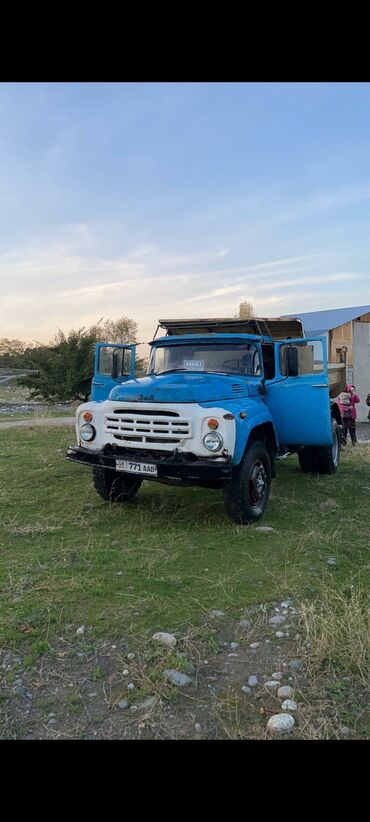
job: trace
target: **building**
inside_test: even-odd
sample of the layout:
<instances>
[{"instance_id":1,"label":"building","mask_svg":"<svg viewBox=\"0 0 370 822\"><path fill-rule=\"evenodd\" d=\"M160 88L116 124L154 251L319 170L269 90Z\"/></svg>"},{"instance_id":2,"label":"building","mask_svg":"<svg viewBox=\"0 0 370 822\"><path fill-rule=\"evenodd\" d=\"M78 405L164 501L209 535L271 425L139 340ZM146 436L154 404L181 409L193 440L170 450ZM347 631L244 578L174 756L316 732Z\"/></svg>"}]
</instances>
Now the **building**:
<instances>
[{"instance_id":1,"label":"building","mask_svg":"<svg viewBox=\"0 0 370 822\"><path fill-rule=\"evenodd\" d=\"M328 359L333 362L346 362L347 381L354 384L357 392L361 398L361 402L357 407L359 421L366 421L369 409L365 403L366 396L370 391L370 305L302 313L288 316L300 318L303 323L306 336L325 336L327 341Z\"/></svg>"}]
</instances>

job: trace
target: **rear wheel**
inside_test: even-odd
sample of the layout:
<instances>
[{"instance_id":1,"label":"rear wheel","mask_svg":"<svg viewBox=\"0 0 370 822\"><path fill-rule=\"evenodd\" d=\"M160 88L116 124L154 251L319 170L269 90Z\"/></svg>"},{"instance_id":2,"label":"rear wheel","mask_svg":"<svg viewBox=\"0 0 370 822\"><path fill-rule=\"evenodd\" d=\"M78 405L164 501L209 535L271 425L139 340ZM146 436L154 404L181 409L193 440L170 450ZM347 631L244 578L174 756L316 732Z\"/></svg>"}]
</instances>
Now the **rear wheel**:
<instances>
[{"instance_id":1,"label":"rear wheel","mask_svg":"<svg viewBox=\"0 0 370 822\"><path fill-rule=\"evenodd\" d=\"M332 475L337 471L340 461L340 449L341 445L340 438L340 430L336 420L332 418L332 445L329 447L319 447L316 449L317 455L317 463L318 467L317 470L319 474L327 474Z\"/></svg>"},{"instance_id":2,"label":"rear wheel","mask_svg":"<svg viewBox=\"0 0 370 822\"><path fill-rule=\"evenodd\" d=\"M315 446L305 447L299 452L298 457L300 466L303 472L308 473L327 474L332 475L337 471L340 460L340 448L341 444L340 437L340 430L336 421L333 417L331 422L332 432L332 445L328 447Z\"/></svg>"},{"instance_id":3,"label":"rear wheel","mask_svg":"<svg viewBox=\"0 0 370 822\"><path fill-rule=\"evenodd\" d=\"M224 486L224 496L225 510L229 517L239 524L247 524L257 520L261 517L268 503L271 481L271 465L268 451L262 442L254 442L248 449L239 466L234 469L232 479Z\"/></svg>"},{"instance_id":4,"label":"rear wheel","mask_svg":"<svg viewBox=\"0 0 370 822\"><path fill-rule=\"evenodd\" d=\"M313 473L317 472L317 461L314 447L304 447L298 454L298 458L301 469L304 473Z\"/></svg>"},{"instance_id":5,"label":"rear wheel","mask_svg":"<svg viewBox=\"0 0 370 822\"><path fill-rule=\"evenodd\" d=\"M123 473L101 467L94 466L93 471L93 480L94 486L97 492L105 501L120 502L125 502L131 500L135 495L139 489L143 479L137 479L136 477L123 474Z\"/></svg>"}]
</instances>

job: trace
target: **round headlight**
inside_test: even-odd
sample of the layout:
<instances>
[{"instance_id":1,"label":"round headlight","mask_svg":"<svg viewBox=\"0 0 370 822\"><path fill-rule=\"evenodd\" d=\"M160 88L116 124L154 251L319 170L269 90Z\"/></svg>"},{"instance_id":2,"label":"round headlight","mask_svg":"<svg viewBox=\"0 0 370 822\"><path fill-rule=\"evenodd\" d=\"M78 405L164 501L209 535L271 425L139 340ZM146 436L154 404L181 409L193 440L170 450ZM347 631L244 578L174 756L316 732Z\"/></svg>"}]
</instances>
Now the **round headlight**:
<instances>
[{"instance_id":1,"label":"round headlight","mask_svg":"<svg viewBox=\"0 0 370 822\"><path fill-rule=\"evenodd\" d=\"M221 436L217 432L213 432L205 435L203 439L203 443L206 449L213 452L220 450L223 444L223 440Z\"/></svg>"},{"instance_id":2,"label":"round headlight","mask_svg":"<svg viewBox=\"0 0 370 822\"><path fill-rule=\"evenodd\" d=\"M80 433L81 439L87 442L91 441L95 438L96 434L96 430L95 429L92 425L88 424L84 424L80 429Z\"/></svg>"}]
</instances>

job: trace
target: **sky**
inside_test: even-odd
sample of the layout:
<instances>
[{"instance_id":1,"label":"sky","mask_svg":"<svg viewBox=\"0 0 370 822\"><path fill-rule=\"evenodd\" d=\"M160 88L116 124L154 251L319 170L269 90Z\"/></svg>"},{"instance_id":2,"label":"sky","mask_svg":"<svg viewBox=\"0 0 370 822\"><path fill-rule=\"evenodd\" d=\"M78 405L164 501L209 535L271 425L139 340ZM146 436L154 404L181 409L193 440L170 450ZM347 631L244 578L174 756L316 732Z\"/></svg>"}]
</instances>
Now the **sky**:
<instances>
[{"instance_id":1,"label":"sky","mask_svg":"<svg viewBox=\"0 0 370 822\"><path fill-rule=\"evenodd\" d=\"M48 343L57 331L90 326L101 318L132 317L138 324L140 342L152 339L159 318L235 316L241 301L251 302L258 317L370 304L370 84L296 83L130 83L2 84L0 91L0 336Z\"/></svg>"}]
</instances>

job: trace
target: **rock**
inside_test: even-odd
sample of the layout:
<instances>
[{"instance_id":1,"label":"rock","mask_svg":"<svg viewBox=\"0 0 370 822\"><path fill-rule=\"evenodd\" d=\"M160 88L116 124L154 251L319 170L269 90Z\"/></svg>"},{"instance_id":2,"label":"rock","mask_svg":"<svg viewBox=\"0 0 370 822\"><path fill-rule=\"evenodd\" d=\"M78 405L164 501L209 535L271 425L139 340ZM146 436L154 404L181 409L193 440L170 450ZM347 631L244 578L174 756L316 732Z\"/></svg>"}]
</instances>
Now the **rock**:
<instances>
[{"instance_id":1,"label":"rock","mask_svg":"<svg viewBox=\"0 0 370 822\"><path fill-rule=\"evenodd\" d=\"M281 603L281 607L286 608L288 608L292 606L293 605L293 601L292 599L288 599Z\"/></svg>"},{"instance_id":2,"label":"rock","mask_svg":"<svg viewBox=\"0 0 370 822\"><path fill-rule=\"evenodd\" d=\"M341 736L346 737L348 736L350 732L350 728L346 726L340 726L339 729L339 734L340 732Z\"/></svg>"},{"instance_id":3,"label":"rock","mask_svg":"<svg viewBox=\"0 0 370 822\"><path fill-rule=\"evenodd\" d=\"M233 649L231 650L235 650L239 647L239 643L237 642L231 642L230 645L230 647Z\"/></svg>"},{"instance_id":4,"label":"rock","mask_svg":"<svg viewBox=\"0 0 370 822\"><path fill-rule=\"evenodd\" d=\"M272 689L277 688L279 685L279 681L271 680L270 680L265 683L265 687Z\"/></svg>"},{"instance_id":5,"label":"rock","mask_svg":"<svg viewBox=\"0 0 370 822\"><path fill-rule=\"evenodd\" d=\"M138 706L139 710L153 710L157 705L159 701L158 697L154 695L153 696L149 696Z\"/></svg>"},{"instance_id":6,"label":"rock","mask_svg":"<svg viewBox=\"0 0 370 822\"><path fill-rule=\"evenodd\" d=\"M130 712L134 713L138 711L138 706L136 705L132 705L130 708Z\"/></svg>"},{"instance_id":7,"label":"rock","mask_svg":"<svg viewBox=\"0 0 370 822\"><path fill-rule=\"evenodd\" d=\"M85 626L83 625L79 627L76 632L76 635L81 636L79 635L84 635L85 631Z\"/></svg>"},{"instance_id":8,"label":"rock","mask_svg":"<svg viewBox=\"0 0 370 822\"><path fill-rule=\"evenodd\" d=\"M19 686L22 685L22 678L17 678L13 683L13 687Z\"/></svg>"},{"instance_id":9,"label":"rock","mask_svg":"<svg viewBox=\"0 0 370 822\"><path fill-rule=\"evenodd\" d=\"M327 560L327 565L329 565L331 567L336 567L337 565L337 559L336 561L335 557L329 557Z\"/></svg>"},{"instance_id":10,"label":"rock","mask_svg":"<svg viewBox=\"0 0 370 822\"><path fill-rule=\"evenodd\" d=\"M284 700L281 706L281 708L285 711L293 711L297 710L298 706L298 705L295 701L290 699L285 699L287 700Z\"/></svg>"},{"instance_id":11,"label":"rock","mask_svg":"<svg viewBox=\"0 0 370 822\"><path fill-rule=\"evenodd\" d=\"M164 632L156 632L152 637L153 640L169 648L173 648L177 642L176 637L172 634Z\"/></svg>"},{"instance_id":12,"label":"rock","mask_svg":"<svg viewBox=\"0 0 370 822\"><path fill-rule=\"evenodd\" d=\"M128 676L129 675L129 671L128 669L124 669L122 672L123 677L124 676Z\"/></svg>"},{"instance_id":13,"label":"rock","mask_svg":"<svg viewBox=\"0 0 370 822\"><path fill-rule=\"evenodd\" d=\"M229 652L228 657L238 657L238 653L230 653Z\"/></svg>"},{"instance_id":14,"label":"rock","mask_svg":"<svg viewBox=\"0 0 370 822\"><path fill-rule=\"evenodd\" d=\"M249 645L251 646L248 646L252 649L256 649L260 646L260 642L255 642Z\"/></svg>"},{"instance_id":15,"label":"rock","mask_svg":"<svg viewBox=\"0 0 370 822\"><path fill-rule=\"evenodd\" d=\"M55 725L57 724L57 720L54 718L52 718L48 720L48 725L50 726Z\"/></svg>"},{"instance_id":16,"label":"rock","mask_svg":"<svg viewBox=\"0 0 370 822\"><path fill-rule=\"evenodd\" d=\"M165 677L170 683L179 687L185 687L192 683L192 679L187 675L175 669L167 669L163 672Z\"/></svg>"},{"instance_id":17,"label":"rock","mask_svg":"<svg viewBox=\"0 0 370 822\"><path fill-rule=\"evenodd\" d=\"M252 689L249 687L245 685L244 684L241 688L241 690L244 694L249 695L252 693Z\"/></svg>"},{"instance_id":18,"label":"rock","mask_svg":"<svg viewBox=\"0 0 370 822\"><path fill-rule=\"evenodd\" d=\"M267 724L267 728L271 733L282 734L290 732L295 726L295 721L293 717L288 714L277 714L272 716L269 720Z\"/></svg>"},{"instance_id":19,"label":"rock","mask_svg":"<svg viewBox=\"0 0 370 822\"><path fill-rule=\"evenodd\" d=\"M280 638L284 637L284 633L281 631L277 631L275 635L276 635L276 637Z\"/></svg>"},{"instance_id":20,"label":"rock","mask_svg":"<svg viewBox=\"0 0 370 822\"><path fill-rule=\"evenodd\" d=\"M130 682L129 684L128 682L127 689L130 691L134 690L135 686L134 683Z\"/></svg>"},{"instance_id":21,"label":"rock","mask_svg":"<svg viewBox=\"0 0 370 822\"><path fill-rule=\"evenodd\" d=\"M302 666L302 661L299 659L292 659L290 663L290 668L293 670L299 670Z\"/></svg>"},{"instance_id":22,"label":"rock","mask_svg":"<svg viewBox=\"0 0 370 822\"><path fill-rule=\"evenodd\" d=\"M129 707L129 703L127 699L123 699L118 702L118 708L122 709L126 709Z\"/></svg>"},{"instance_id":23,"label":"rock","mask_svg":"<svg viewBox=\"0 0 370 822\"><path fill-rule=\"evenodd\" d=\"M273 680L280 680L283 676L283 672L275 672L271 674Z\"/></svg>"},{"instance_id":24,"label":"rock","mask_svg":"<svg viewBox=\"0 0 370 822\"><path fill-rule=\"evenodd\" d=\"M194 725L195 731L200 732L201 730L201 725L199 723L195 723L195 727Z\"/></svg>"},{"instance_id":25,"label":"rock","mask_svg":"<svg viewBox=\"0 0 370 822\"><path fill-rule=\"evenodd\" d=\"M131 661L135 659L135 654L133 653L128 653L127 655L127 659Z\"/></svg>"},{"instance_id":26,"label":"rock","mask_svg":"<svg viewBox=\"0 0 370 822\"><path fill-rule=\"evenodd\" d=\"M55 718L56 716L55 712L50 712L48 715L48 719Z\"/></svg>"},{"instance_id":27,"label":"rock","mask_svg":"<svg viewBox=\"0 0 370 822\"><path fill-rule=\"evenodd\" d=\"M248 684L251 688L256 687L258 683L258 679L257 676L253 675L250 675L248 679Z\"/></svg>"},{"instance_id":28,"label":"rock","mask_svg":"<svg viewBox=\"0 0 370 822\"><path fill-rule=\"evenodd\" d=\"M294 693L294 689L290 686L281 686L278 690L277 694L279 698L283 698L282 699L291 697Z\"/></svg>"},{"instance_id":29,"label":"rock","mask_svg":"<svg viewBox=\"0 0 370 822\"><path fill-rule=\"evenodd\" d=\"M210 611L210 616L214 618L222 617L226 615L225 614L222 610L220 610L215 609Z\"/></svg>"},{"instance_id":30,"label":"rock","mask_svg":"<svg viewBox=\"0 0 370 822\"><path fill-rule=\"evenodd\" d=\"M251 626L251 621L247 619L243 619L239 621L238 625L238 629L242 631L247 631Z\"/></svg>"},{"instance_id":31,"label":"rock","mask_svg":"<svg viewBox=\"0 0 370 822\"><path fill-rule=\"evenodd\" d=\"M97 696L97 692L90 692L92 693L88 693L88 696L89 698L93 698Z\"/></svg>"},{"instance_id":32,"label":"rock","mask_svg":"<svg viewBox=\"0 0 370 822\"><path fill-rule=\"evenodd\" d=\"M270 625L276 626L281 624L286 621L286 617L282 615L275 615L268 620Z\"/></svg>"},{"instance_id":33,"label":"rock","mask_svg":"<svg viewBox=\"0 0 370 822\"><path fill-rule=\"evenodd\" d=\"M265 526L259 526L255 528L255 531L262 532L273 532L275 529L273 527Z\"/></svg>"},{"instance_id":34,"label":"rock","mask_svg":"<svg viewBox=\"0 0 370 822\"><path fill-rule=\"evenodd\" d=\"M24 698L32 699L32 694L29 693L25 687L21 685L16 685L13 690L20 696Z\"/></svg>"}]
</instances>

